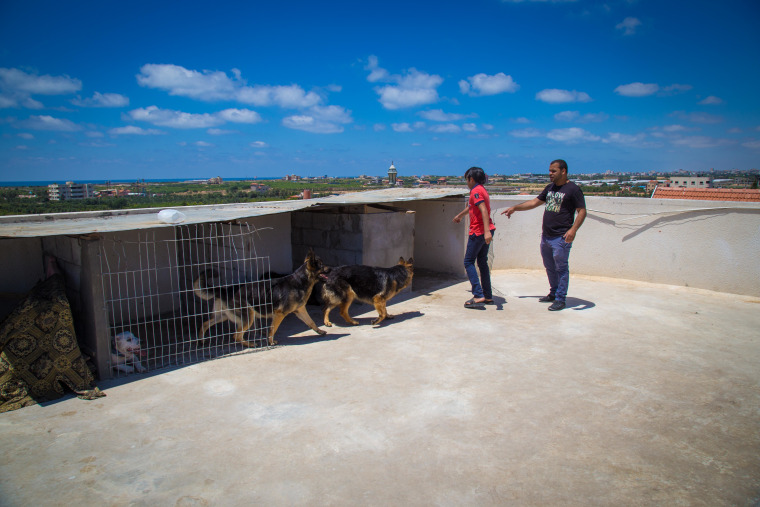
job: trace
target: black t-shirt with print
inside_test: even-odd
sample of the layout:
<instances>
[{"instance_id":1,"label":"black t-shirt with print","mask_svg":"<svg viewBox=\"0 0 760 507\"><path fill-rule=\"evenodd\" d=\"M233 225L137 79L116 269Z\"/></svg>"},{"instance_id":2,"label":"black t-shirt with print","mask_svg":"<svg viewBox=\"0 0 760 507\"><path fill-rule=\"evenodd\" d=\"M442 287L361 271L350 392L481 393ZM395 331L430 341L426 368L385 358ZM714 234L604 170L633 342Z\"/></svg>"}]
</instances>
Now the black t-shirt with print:
<instances>
[{"instance_id":1,"label":"black t-shirt with print","mask_svg":"<svg viewBox=\"0 0 760 507\"><path fill-rule=\"evenodd\" d=\"M577 208L585 208L585 199L581 189L574 183L569 181L560 186L551 183L539 194L537 198L542 201L546 202L543 218L543 234L549 237L554 237L563 235L572 227L574 220L575 212Z\"/></svg>"}]
</instances>

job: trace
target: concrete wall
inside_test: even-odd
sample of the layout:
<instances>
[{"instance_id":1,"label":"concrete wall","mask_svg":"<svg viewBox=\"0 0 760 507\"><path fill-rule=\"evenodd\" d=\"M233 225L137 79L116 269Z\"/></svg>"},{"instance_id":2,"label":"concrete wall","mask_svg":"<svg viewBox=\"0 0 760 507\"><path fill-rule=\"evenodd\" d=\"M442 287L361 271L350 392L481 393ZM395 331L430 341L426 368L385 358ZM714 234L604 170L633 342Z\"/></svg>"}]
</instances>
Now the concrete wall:
<instances>
[{"instance_id":1,"label":"concrete wall","mask_svg":"<svg viewBox=\"0 0 760 507\"><path fill-rule=\"evenodd\" d=\"M760 296L760 264L757 259L760 251L760 206L751 203L633 198L586 197L588 217L576 237L570 258L571 273L594 275L702 288L717 291ZM528 200L534 196L496 197L491 200L497 229L494 250L494 268L521 268L542 269L539 246L543 208L515 213L509 220L497 210Z\"/></svg>"},{"instance_id":2,"label":"concrete wall","mask_svg":"<svg viewBox=\"0 0 760 507\"><path fill-rule=\"evenodd\" d=\"M467 237L467 218L458 224L452 222L453 218L466 207L467 202L466 198L445 198L428 201L410 201L403 204L407 209L415 211L414 263L416 268L428 269L460 276L464 275L463 259Z\"/></svg>"},{"instance_id":3,"label":"concrete wall","mask_svg":"<svg viewBox=\"0 0 760 507\"><path fill-rule=\"evenodd\" d=\"M292 213L278 213L274 214L250 218L244 221L256 228L255 244L256 254L261 257L268 257L271 271L283 274L292 273L292 261L291 228Z\"/></svg>"},{"instance_id":4,"label":"concrete wall","mask_svg":"<svg viewBox=\"0 0 760 507\"><path fill-rule=\"evenodd\" d=\"M363 240L362 257L361 264L382 267L390 267L396 265L401 257L407 259L414 256L414 249L415 225L416 213L411 212L389 212L368 214L362 215Z\"/></svg>"}]
</instances>

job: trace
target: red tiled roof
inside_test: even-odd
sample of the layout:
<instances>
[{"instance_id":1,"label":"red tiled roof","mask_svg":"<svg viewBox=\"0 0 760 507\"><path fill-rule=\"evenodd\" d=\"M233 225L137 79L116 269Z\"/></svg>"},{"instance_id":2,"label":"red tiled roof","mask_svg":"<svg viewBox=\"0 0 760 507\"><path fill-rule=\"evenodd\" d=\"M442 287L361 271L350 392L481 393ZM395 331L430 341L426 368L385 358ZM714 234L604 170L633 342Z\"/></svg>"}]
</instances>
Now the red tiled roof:
<instances>
[{"instance_id":1,"label":"red tiled roof","mask_svg":"<svg viewBox=\"0 0 760 507\"><path fill-rule=\"evenodd\" d=\"M704 188L700 189L696 188L675 188L657 187L652 198L675 199L706 200L725 201L760 202L760 189L724 189Z\"/></svg>"}]
</instances>

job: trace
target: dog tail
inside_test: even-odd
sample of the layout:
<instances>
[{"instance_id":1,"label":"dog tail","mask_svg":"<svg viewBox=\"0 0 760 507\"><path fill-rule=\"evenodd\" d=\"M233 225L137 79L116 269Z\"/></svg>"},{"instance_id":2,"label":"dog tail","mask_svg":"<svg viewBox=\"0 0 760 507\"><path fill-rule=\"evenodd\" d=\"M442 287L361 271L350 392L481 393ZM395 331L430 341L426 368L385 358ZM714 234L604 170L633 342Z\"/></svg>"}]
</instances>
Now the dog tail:
<instances>
[{"instance_id":1,"label":"dog tail","mask_svg":"<svg viewBox=\"0 0 760 507\"><path fill-rule=\"evenodd\" d=\"M196 296L203 300L207 301L213 299L213 294L207 290L207 275L208 271L203 271L199 276L193 283L193 288ZM211 270L212 275L215 273Z\"/></svg>"}]
</instances>

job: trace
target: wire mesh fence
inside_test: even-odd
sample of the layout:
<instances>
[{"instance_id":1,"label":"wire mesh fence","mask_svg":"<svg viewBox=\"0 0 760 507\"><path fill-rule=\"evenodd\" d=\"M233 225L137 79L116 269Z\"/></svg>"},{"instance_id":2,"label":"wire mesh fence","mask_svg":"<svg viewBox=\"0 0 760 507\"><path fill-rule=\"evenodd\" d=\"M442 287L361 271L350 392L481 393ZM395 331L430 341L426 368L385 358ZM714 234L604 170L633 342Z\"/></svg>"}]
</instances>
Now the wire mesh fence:
<instances>
[{"instance_id":1,"label":"wire mesh fence","mask_svg":"<svg viewBox=\"0 0 760 507\"><path fill-rule=\"evenodd\" d=\"M111 342L109 367L115 377L181 364L192 363L266 346L268 322L256 315L269 313L263 306L272 304L266 297L255 297L257 308L251 306L250 290L265 294L271 292L271 276L269 258L257 255L255 245L256 229L249 224L207 223L148 230L109 236L102 241L100 259L103 291ZM236 316L246 319L245 346L233 337L240 330L235 321ZM214 303L216 297L225 299L224 313Z\"/></svg>"}]
</instances>

